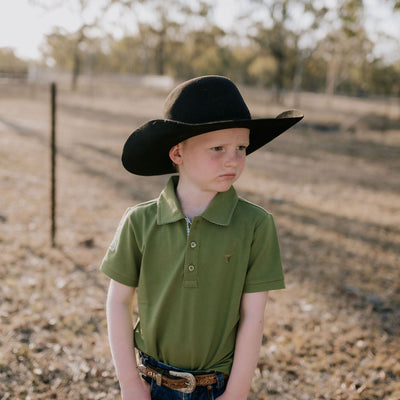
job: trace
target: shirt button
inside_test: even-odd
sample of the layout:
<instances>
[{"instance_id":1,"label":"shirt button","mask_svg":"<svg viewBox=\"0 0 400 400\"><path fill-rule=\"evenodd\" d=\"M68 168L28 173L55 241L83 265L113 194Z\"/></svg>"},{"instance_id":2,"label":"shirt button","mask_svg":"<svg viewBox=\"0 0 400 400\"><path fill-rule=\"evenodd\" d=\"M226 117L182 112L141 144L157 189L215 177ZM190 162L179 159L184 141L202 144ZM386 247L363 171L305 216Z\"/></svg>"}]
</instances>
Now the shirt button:
<instances>
[{"instance_id":1,"label":"shirt button","mask_svg":"<svg viewBox=\"0 0 400 400\"><path fill-rule=\"evenodd\" d=\"M197 246L196 242L192 241L190 244L191 248L195 248Z\"/></svg>"},{"instance_id":2,"label":"shirt button","mask_svg":"<svg viewBox=\"0 0 400 400\"><path fill-rule=\"evenodd\" d=\"M195 270L195 266L193 265L189 265L188 268L189 271L192 272Z\"/></svg>"}]
</instances>

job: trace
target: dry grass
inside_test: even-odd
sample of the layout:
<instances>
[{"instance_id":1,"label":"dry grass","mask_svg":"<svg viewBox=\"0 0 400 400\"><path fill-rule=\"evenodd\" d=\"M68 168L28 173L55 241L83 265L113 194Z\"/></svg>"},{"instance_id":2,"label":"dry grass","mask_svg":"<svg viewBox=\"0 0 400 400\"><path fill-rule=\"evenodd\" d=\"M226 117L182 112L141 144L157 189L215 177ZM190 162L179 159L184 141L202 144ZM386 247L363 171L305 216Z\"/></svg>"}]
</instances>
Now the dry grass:
<instances>
[{"instance_id":1,"label":"dry grass","mask_svg":"<svg viewBox=\"0 0 400 400\"><path fill-rule=\"evenodd\" d=\"M250 399L341 399L400 400L400 343L400 290L399 271L400 219L400 106L395 101L337 98L303 94L299 102L307 117L299 127L277 139L265 149L249 157L246 171L237 186L240 194L272 211L278 228L286 274L287 290L272 293L266 313L265 337ZM126 136L139 123L159 115L165 92L145 89L138 83L121 85L104 79L100 87L93 81L75 95L61 89L59 96L58 129L60 147L58 161L58 249L49 247L49 155L48 151L49 99L42 86L19 87L2 85L0 95L0 279L0 399L116 399L118 390L107 342L104 305L108 281L97 269L125 207L156 196L166 181L166 177L142 178L123 172L119 159L120 150ZM294 100L288 96L283 107L272 106L270 96L258 90L243 88L245 97L256 114L274 114L291 107Z\"/></svg>"}]
</instances>

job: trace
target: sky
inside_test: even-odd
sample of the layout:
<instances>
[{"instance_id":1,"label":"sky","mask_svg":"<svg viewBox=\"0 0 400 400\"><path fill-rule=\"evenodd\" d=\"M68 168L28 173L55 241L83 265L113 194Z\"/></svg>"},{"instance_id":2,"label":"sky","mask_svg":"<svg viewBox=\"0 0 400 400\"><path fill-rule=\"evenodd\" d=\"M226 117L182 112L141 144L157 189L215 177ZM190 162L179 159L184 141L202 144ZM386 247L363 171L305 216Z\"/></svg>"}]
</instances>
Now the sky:
<instances>
[{"instance_id":1,"label":"sky","mask_svg":"<svg viewBox=\"0 0 400 400\"><path fill-rule=\"evenodd\" d=\"M59 9L55 11L46 12L40 8L32 6L28 0L0 0L0 47L8 47L13 49L19 58L36 60L40 58L40 47L44 39L44 35L51 32L55 26L60 26L69 31L75 30L79 25L76 15L67 8ZM400 12L394 13L384 0L364 0L367 16L366 27L369 32L382 32L398 38L397 45L392 45L389 40L380 40L381 45L378 49L378 55L383 55L400 59ZM238 0L217 0L216 20L226 29L233 21L234 10L237 10ZM122 31L115 30L115 36L121 35ZM118 15L110 15L110 19L117 19ZM397 58L394 54L399 54Z\"/></svg>"}]
</instances>

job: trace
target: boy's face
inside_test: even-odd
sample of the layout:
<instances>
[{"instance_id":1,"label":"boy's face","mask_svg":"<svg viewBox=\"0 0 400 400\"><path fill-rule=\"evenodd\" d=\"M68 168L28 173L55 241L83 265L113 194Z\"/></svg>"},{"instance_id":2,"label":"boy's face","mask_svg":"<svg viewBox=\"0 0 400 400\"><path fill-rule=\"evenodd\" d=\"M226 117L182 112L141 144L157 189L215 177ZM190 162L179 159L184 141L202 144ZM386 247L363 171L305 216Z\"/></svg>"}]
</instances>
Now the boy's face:
<instances>
[{"instance_id":1,"label":"boy's face","mask_svg":"<svg viewBox=\"0 0 400 400\"><path fill-rule=\"evenodd\" d=\"M249 144L249 129L245 128L233 128L216 131L213 131L190 138L173 147L170 151L170 156L173 162L178 165L180 178L180 184L188 184L194 186L202 191L213 192L223 192L229 189L234 182L239 178L244 168L246 155L246 149Z\"/></svg>"}]
</instances>

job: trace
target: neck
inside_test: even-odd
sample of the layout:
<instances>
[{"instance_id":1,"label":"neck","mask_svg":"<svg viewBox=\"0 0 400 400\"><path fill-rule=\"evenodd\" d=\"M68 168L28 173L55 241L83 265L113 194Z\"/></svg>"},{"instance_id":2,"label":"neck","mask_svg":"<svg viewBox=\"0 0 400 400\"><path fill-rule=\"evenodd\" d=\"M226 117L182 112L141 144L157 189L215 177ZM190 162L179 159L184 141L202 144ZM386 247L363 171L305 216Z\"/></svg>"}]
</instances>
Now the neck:
<instances>
[{"instance_id":1,"label":"neck","mask_svg":"<svg viewBox=\"0 0 400 400\"><path fill-rule=\"evenodd\" d=\"M177 197L180 203L182 210L185 215L191 219L196 216L200 215L204 212L211 202L217 193L218 192L207 191L205 192L197 190L195 187L189 185L185 185L179 180L177 188Z\"/></svg>"}]
</instances>

